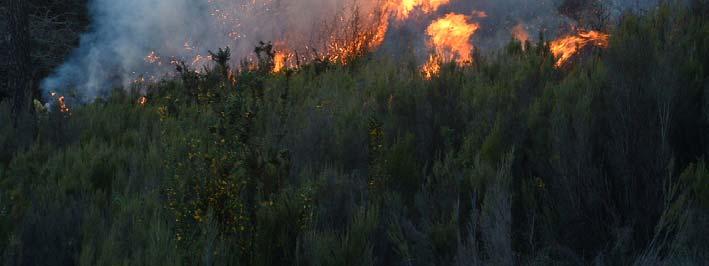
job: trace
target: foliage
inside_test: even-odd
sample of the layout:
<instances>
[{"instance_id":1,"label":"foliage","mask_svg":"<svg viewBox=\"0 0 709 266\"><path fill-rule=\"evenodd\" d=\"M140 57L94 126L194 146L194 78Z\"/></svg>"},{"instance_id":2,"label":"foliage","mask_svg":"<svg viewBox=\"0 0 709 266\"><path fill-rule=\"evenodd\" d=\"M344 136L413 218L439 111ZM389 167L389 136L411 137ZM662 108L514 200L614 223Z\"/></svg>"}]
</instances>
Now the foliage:
<instances>
[{"instance_id":1,"label":"foliage","mask_svg":"<svg viewBox=\"0 0 709 266\"><path fill-rule=\"evenodd\" d=\"M7 265L63 264L100 265L133 264L166 265L473 265L700 264L706 261L709 196L706 157L709 153L709 98L706 93L709 75L709 22L700 9L664 6L643 16L628 14L613 31L609 49L590 51L567 68L557 69L545 43L521 45L513 42L501 53L480 57L473 66L444 65L439 76L426 81L415 67L400 65L385 56L368 55L349 65L315 63L272 74L273 52L269 43L258 46L258 65L235 69L229 65L230 50L223 48L212 54L217 66L198 72L180 64L177 78L152 85L146 106L138 103L139 94L118 90L104 100L72 108L71 116L54 111L36 116L36 136L10 126L8 104L0 104L0 260Z\"/></svg>"}]
</instances>

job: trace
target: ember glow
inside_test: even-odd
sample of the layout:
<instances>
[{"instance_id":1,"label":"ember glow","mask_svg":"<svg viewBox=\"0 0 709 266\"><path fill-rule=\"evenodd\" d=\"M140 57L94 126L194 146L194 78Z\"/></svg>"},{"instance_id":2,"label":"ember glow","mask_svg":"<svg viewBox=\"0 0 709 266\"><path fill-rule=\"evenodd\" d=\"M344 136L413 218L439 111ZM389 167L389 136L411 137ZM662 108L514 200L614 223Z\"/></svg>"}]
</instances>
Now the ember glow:
<instances>
[{"instance_id":1,"label":"ember glow","mask_svg":"<svg viewBox=\"0 0 709 266\"><path fill-rule=\"evenodd\" d=\"M141 106L146 106L148 102L148 98L145 96L141 96L138 101L138 104Z\"/></svg>"},{"instance_id":2,"label":"ember glow","mask_svg":"<svg viewBox=\"0 0 709 266\"><path fill-rule=\"evenodd\" d=\"M565 36L551 42L550 45L550 49L557 60L556 67L562 67L572 58L578 53L587 47L592 46L603 48L607 48L609 44L609 34L596 31L581 31L576 34Z\"/></svg>"},{"instance_id":3,"label":"ember glow","mask_svg":"<svg viewBox=\"0 0 709 266\"><path fill-rule=\"evenodd\" d=\"M70 114L70 109L66 103L66 99L65 96L60 95L55 92L51 92L50 95L56 101L57 105L59 111L63 113Z\"/></svg>"},{"instance_id":4,"label":"ember glow","mask_svg":"<svg viewBox=\"0 0 709 266\"><path fill-rule=\"evenodd\" d=\"M157 55L155 51L151 51L144 59L146 63L153 64L160 63L160 57Z\"/></svg>"},{"instance_id":5,"label":"ember glow","mask_svg":"<svg viewBox=\"0 0 709 266\"><path fill-rule=\"evenodd\" d=\"M487 18L488 16L486 12L485 11L481 11L475 10L472 12L472 16L478 18Z\"/></svg>"},{"instance_id":6,"label":"ember glow","mask_svg":"<svg viewBox=\"0 0 709 266\"><path fill-rule=\"evenodd\" d=\"M525 42L529 40L529 34L526 29L524 24L520 23L515 26L512 30L512 34L514 38L524 44Z\"/></svg>"}]
</instances>

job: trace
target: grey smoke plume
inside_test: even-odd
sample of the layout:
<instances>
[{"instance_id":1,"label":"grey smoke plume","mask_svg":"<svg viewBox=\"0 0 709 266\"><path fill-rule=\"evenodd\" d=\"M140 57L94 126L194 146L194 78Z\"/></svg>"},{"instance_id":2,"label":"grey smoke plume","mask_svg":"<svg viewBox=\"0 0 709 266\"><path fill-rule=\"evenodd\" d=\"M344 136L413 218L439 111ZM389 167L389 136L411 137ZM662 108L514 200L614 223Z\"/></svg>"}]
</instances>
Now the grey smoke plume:
<instances>
[{"instance_id":1,"label":"grey smoke plume","mask_svg":"<svg viewBox=\"0 0 709 266\"><path fill-rule=\"evenodd\" d=\"M287 39L297 45L305 47L310 40L317 38L319 28L329 19L337 17L340 11L353 7L355 0L300 0L294 1L274 0L90 0L90 11L93 19L90 31L81 37L80 45L63 65L42 83L43 90L65 92L75 90L84 101L89 101L101 96L111 89L119 86L126 87L141 76L157 78L174 70L169 61L183 60L197 68L210 60L204 59L208 50L221 47L231 47L234 60L249 56L259 41L271 41ZM370 11L374 6L358 3L358 7L364 12ZM156 57L150 59L146 58L152 51Z\"/></svg>"},{"instance_id":2,"label":"grey smoke plume","mask_svg":"<svg viewBox=\"0 0 709 266\"><path fill-rule=\"evenodd\" d=\"M199 56L207 56L207 50L229 46L232 50L232 56L235 61L249 56L259 41L286 41L292 49L316 49L325 28L338 29L337 19L346 15L356 6L361 14L371 14L387 0L90 0L90 10L93 22L89 32L82 36L79 46L64 64L42 83L42 87L46 92L55 91L62 93L75 90L82 101L90 101L117 87L130 87L136 79L142 77L158 79L175 71L171 61L184 61L198 68L210 60ZM383 51L392 51L388 47L397 47L396 42L401 41L401 31L409 32L416 40L414 45L419 53L426 53L424 31L429 22L446 13L452 12L471 15L475 10L488 12L487 18L476 18L483 28L474 38L477 47L483 50L492 50L509 41L511 28L523 22L531 36L543 29L553 32L574 22L558 13L557 7L565 0L452 0L433 14L413 18L402 23L392 23ZM607 0L617 2L622 0Z\"/></svg>"}]
</instances>

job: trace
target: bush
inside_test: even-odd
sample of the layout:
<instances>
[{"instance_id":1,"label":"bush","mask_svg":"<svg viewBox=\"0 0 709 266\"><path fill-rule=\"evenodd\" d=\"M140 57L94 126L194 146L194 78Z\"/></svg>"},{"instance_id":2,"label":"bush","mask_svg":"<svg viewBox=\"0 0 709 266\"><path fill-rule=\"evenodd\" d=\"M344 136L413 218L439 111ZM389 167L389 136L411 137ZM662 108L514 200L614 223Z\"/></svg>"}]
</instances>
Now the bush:
<instances>
[{"instance_id":1,"label":"bush","mask_svg":"<svg viewBox=\"0 0 709 266\"><path fill-rule=\"evenodd\" d=\"M700 264L706 260L709 198L706 163L709 122L706 88L708 18L694 8L663 6L644 15L626 15L612 31L608 50L587 52L566 68L556 69L547 43L530 44L524 49L514 42L498 54L481 56L473 66L446 65L439 76L427 80L411 65L401 66L385 55L364 55L348 65L327 61L272 74L272 51L265 42L260 48L260 65L238 71L228 65L229 49L213 53L217 66L199 73L182 66L178 78L151 85L146 106L135 102L141 96L120 89L101 101L73 107L70 115L55 111L40 113L19 128L9 126L9 105L0 103L0 259L7 265L59 264L104 265L129 264L204 265L397 265Z\"/></svg>"}]
</instances>

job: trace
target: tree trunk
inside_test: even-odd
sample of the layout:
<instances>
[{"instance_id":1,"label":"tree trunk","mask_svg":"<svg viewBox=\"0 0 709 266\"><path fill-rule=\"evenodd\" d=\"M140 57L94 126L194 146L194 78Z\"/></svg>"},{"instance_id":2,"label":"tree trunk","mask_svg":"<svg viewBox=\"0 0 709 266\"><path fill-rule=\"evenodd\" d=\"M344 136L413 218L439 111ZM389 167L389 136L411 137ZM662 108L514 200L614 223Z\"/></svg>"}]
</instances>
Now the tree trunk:
<instances>
[{"instance_id":1,"label":"tree trunk","mask_svg":"<svg viewBox=\"0 0 709 266\"><path fill-rule=\"evenodd\" d=\"M6 36L8 43L8 77L7 85L10 90L14 89L14 93L12 111L14 127L17 127L18 121L23 112L30 111L31 81L31 73L30 65L31 61L30 48L29 23L28 15L27 0L9 0L8 19L8 32Z\"/></svg>"}]
</instances>

